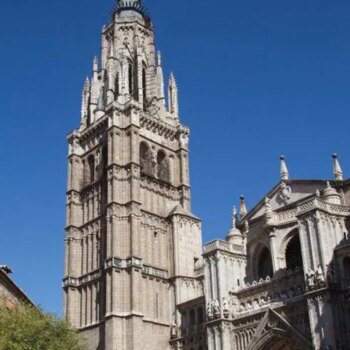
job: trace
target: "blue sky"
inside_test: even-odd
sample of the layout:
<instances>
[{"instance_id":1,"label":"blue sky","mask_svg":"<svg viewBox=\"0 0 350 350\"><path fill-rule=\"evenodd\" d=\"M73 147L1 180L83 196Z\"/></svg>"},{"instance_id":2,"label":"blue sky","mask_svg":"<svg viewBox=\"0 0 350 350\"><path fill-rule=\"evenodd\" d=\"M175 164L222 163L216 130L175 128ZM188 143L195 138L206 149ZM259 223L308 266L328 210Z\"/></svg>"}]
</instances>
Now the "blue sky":
<instances>
[{"instance_id":1,"label":"blue sky","mask_svg":"<svg viewBox=\"0 0 350 350\"><path fill-rule=\"evenodd\" d=\"M292 178L332 178L331 154L338 151L345 174L350 174L350 149L348 145L350 126L350 6L349 0L239 1L179 0L175 1L145 0L156 28L156 43L162 54L166 76L174 70L180 91L180 106L182 122L191 127L191 172L193 211L203 219L204 241L224 236L229 228L232 207L244 192L250 208L279 180L279 154L286 155ZM3 123L0 132L1 187L0 192L0 263L10 265L14 271L14 278L33 300L47 310L61 315L62 293L60 288L63 266L66 166L66 134L78 125L81 90L85 76L90 74L93 56L99 53L101 28L109 19L108 14L114 0L62 0L58 1L36 0L3 0L0 18L0 65L1 69L0 114Z\"/></svg>"}]
</instances>

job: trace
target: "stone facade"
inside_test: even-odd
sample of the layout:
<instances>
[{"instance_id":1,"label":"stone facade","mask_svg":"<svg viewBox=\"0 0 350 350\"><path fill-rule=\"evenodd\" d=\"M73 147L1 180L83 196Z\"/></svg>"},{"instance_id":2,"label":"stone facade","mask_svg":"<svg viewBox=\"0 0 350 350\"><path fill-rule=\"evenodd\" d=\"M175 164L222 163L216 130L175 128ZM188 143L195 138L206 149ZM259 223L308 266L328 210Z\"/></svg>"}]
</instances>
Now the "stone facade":
<instances>
[{"instance_id":1,"label":"stone facade","mask_svg":"<svg viewBox=\"0 0 350 350\"><path fill-rule=\"evenodd\" d=\"M160 53L155 51L153 25L140 0L119 1L112 14L112 21L102 30L102 57L94 60L92 79L87 79L84 85L80 127L69 135L65 276L63 282L65 319L81 331L88 350L177 350L349 349L350 335L349 323L350 249L349 233L350 203L350 181L345 181L337 158L333 159L334 181L290 180L285 158L281 156L281 181L248 213L243 196L239 215L234 208L231 229L224 240L215 240L202 247L201 222L191 211L188 150L189 130L180 123L176 82L173 73L169 79L166 94Z\"/></svg>"},{"instance_id":2,"label":"stone facade","mask_svg":"<svg viewBox=\"0 0 350 350\"><path fill-rule=\"evenodd\" d=\"M283 179L270 191L265 199L259 203L248 213L238 218L235 211L233 226L225 240L218 240L208 243L204 248L205 270L205 293L207 308L208 349L349 349L349 331L350 243L348 230L350 214L349 189L350 181L337 180L329 181L288 180ZM216 302L218 312L214 307Z\"/></svg>"},{"instance_id":3,"label":"stone facade","mask_svg":"<svg viewBox=\"0 0 350 350\"><path fill-rule=\"evenodd\" d=\"M88 349L125 350L139 350L168 349L171 332L177 332L182 319L177 305L203 296L202 278L199 274L202 250L201 221L191 213L188 149L189 130L179 122L177 87L173 73L169 78L167 91L168 103L166 105L163 73L160 53L155 50L153 26L146 12L138 1L119 2L112 15L112 21L102 29L102 58L94 60L92 80L87 79L84 87L80 128L68 135L69 149L67 203L66 248L64 287L64 305L65 318L82 332Z\"/></svg>"}]
</instances>

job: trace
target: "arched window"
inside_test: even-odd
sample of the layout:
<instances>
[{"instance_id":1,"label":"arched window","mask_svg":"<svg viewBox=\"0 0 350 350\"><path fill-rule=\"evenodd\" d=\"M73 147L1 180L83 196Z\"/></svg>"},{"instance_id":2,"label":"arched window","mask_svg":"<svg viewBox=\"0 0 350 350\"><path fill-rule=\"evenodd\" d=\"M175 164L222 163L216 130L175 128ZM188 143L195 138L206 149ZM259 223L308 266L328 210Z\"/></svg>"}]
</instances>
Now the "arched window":
<instances>
[{"instance_id":1,"label":"arched window","mask_svg":"<svg viewBox=\"0 0 350 350\"><path fill-rule=\"evenodd\" d=\"M134 78L133 73L134 75L134 71L133 67L132 62L129 62L128 69L128 74L129 90L129 94L132 95L133 95L134 89Z\"/></svg>"},{"instance_id":2,"label":"arched window","mask_svg":"<svg viewBox=\"0 0 350 350\"><path fill-rule=\"evenodd\" d=\"M118 97L120 93L119 88L119 73L116 73L115 82L115 97Z\"/></svg>"},{"instance_id":3,"label":"arched window","mask_svg":"<svg viewBox=\"0 0 350 350\"><path fill-rule=\"evenodd\" d=\"M265 247L260 254L260 258L258 260L258 278L261 279L266 279L267 276L272 277L273 275L273 271L271 255L269 249Z\"/></svg>"},{"instance_id":4,"label":"arched window","mask_svg":"<svg viewBox=\"0 0 350 350\"><path fill-rule=\"evenodd\" d=\"M144 110L146 109L147 95L147 89L146 72L146 68L147 67L143 66L142 73L142 83L143 101L143 106Z\"/></svg>"},{"instance_id":5,"label":"arched window","mask_svg":"<svg viewBox=\"0 0 350 350\"><path fill-rule=\"evenodd\" d=\"M102 170L102 174L105 178L107 174L108 160L108 149L106 145L105 145L102 150L102 165L101 163Z\"/></svg>"},{"instance_id":6,"label":"arched window","mask_svg":"<svg viewBox=\"0 0 350 350\"><path fill-rule=\"evenodd\" d=\"M343 265L344 277L345 282L347 286L350 285L350 257L345 257L343 261Z\"/></svg>"},{"instance_id":7,"label":"arched window","mask_svg":"<svg viewBox=\"0 0 350 350\"><path fill-rule=\"evenodd\" d=\"M192 309L190 311L190 320L189 325L191 326L195 325L196 322L195 317L195 311L196 310Z\"/></svg>"},{"instance_id":8,"label":"arched window","mask_svg":"<svg viewBox=\"0 0 350 350\"><path fill-rule=\"evenodd\" d=\"M168 182L170 182L170 175L169 164L165 154L163 151L159 151L157 156L158 174L158 178L163 181Z\"/></svg>"},{"instance_id":9,"label":"arched window","mask_svg":"<svg viewBox=\"0 0 350 350\"><path fill-rule=\"evenodd\" d=\"M198 323L201 324L204 322L204 316L203 307L198 307L197 311L198 319Z\"/></svg>"},{"instance_id":10,"label":"arched window","mask_svg":"<svg viewBox=\"0 0 350 350\"><path fill-rule=\"evenodd\" d=\"M140 145L140 158L141 172L147 175L153 176L154 174L154 168L153 164L152 155L148 145L144 142L143 141Z\"/></svg>"},{"instance_id":11,"label":"arched window","mask_svg":"<svg viewBox=\"0 0 350 350\"><path fill-rule=\"evenodd\" d=\"M285 259L286 257L286 265L287 269L293 270L298 267L302 269L303 265L301 250L301 246L299 236L297 232L287 245L286 254Z\"/></svg>"},{"instance_id":12,"label":"arched window","mask_svg":"<svg viewBox=\"0 0 350 350\"><path fill-rule=\"evenodd\" d=\"M93 155L90 155L88 158L88 167L86 175L87 175L86 180L87 183L91 183L95 181L95 160Z\"/></svg>"}]
</instances>

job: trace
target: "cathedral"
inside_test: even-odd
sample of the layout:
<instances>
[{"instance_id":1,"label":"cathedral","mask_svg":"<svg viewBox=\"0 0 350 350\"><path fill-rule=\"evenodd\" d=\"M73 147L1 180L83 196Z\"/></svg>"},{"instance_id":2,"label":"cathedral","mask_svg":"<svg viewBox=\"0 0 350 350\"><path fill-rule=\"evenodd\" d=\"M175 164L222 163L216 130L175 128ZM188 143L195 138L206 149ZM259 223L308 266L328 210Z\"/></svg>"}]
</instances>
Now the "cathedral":
<instances>
[{"instance_id":1,"label":"cathedral","mask_svg":"<svg viewBox=\"0 0 350 350\"><path fill-rule=\"evenodd\" d=\"M350 349L350 180L344 180L338 157L333 155L333 180L290 180L285 157L280 157L281 179L254 208L248 211L243 196L239 208L233 210L231 230L220 239L202 245L201 220L191 212L191 194L189 172L189 129L180 122L177 83L173 74L165 81L160 53L155 49L153 24L141 0L119 0L112 12L110 23L103 27L101 59L94 58L92 77L87 78L83 90L80 126L68 135L69 152L68 159L67 210L65 248L65 267L63 283L65 319L80 332L87 350L261 350Z\"/></svg>"}]
</instances>

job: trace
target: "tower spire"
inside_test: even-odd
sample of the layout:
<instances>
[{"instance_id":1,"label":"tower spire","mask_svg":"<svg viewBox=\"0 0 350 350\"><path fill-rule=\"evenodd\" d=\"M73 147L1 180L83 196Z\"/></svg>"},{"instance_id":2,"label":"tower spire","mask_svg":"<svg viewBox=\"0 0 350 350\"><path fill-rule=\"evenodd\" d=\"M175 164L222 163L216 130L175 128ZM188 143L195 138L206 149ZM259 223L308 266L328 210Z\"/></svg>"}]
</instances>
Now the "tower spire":
<instances>
[{"instance_id":1,"label":"tower spire","mask_svg":"<svg viewBox=\"0 0 350 350\"><path fill-rule=\"evenodd\" d=\"M333 160L333 172L335 179L335 180L339 181L343 181L343 173L342 169L338 160L338 157L336 153L335 152L332 156Z\"/></svg>"},{"instance_id":2,"label":"tower spire","mask_svg":"<svg viewBox=\"0 0 350 350\"><path fill-rule=\"evenodd\" d=\"M281 155L280 158L281 163L280 166L280 170L281 180L289 180L289 174L286 162L285 156L283 155Z\"/></svg>"}]
</instances>

